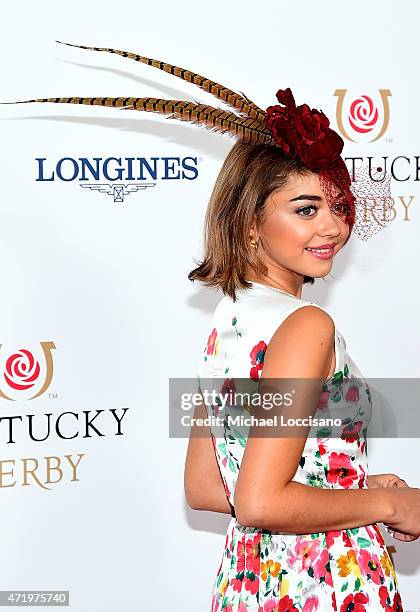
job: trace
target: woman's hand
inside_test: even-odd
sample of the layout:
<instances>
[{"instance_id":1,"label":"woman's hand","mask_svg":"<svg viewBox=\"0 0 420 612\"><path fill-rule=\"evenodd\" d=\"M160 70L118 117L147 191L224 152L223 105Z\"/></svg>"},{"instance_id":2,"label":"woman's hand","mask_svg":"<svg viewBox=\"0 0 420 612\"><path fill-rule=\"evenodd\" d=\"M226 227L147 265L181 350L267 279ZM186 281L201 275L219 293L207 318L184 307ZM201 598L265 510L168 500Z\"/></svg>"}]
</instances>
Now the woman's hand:
<instances>
[{"instance_id":1,"label":"woman's hand","mask_svg":"<svg viewBox=\"0 0 420 612\"><path fill-rule=\"evenodd\" d=\"M367 480L368 488L375 488L395 486L408 486L406 482L402 479L396 475L391 473L392 474L382 474L368 475Z\"/></svg>"},{"instance_id":2,"label":"woman's hand","mask_svg":"<svg viewBox=\"0 0 420 612\"><path fill-rule=\"evenodd\" d=\"M384 474L368 475L367 479L368 483L368 488L393 487L408 487L407 482L396 475L391 473L392 474ZM419 536L411 535L398 530L385 524L386 529L391 536L400 541L409 542L417 540Z\"/></svg>"}]
</instances>

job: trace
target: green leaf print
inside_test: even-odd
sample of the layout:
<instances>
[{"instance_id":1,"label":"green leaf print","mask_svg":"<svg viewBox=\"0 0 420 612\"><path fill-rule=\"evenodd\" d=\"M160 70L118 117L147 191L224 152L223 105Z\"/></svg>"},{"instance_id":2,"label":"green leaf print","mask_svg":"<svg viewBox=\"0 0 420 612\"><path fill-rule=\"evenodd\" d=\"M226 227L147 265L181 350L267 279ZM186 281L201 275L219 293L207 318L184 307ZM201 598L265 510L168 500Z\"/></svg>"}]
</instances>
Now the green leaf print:
<instances>
[{"instance_id":1,"label":"green leaf print","mask_svg":"<svg viewBox=\"0 0 420 612\"><path fill-rule=\"evenodd\" d=\"M345 363L344 368L344 376L348 378L349 370L347 363Z\"/></svg>"},{"instance_id":2,"label":"green leaf print","mask_svg":"<svg viewBox=\"0 0 420 612\"><path fill-rule=\"evenodd\" d=\"M334 373L332 380L331 379L331 384L336 385L338 385L342 383L344 377L342 371L341 371Z\"/></svg>"},{"instance_id":3,"label":"green leaf print","mask_svg":"<svg viewBox=\"0 0 420 612\"><path fill-rule=\"evenodd\" d=\"M243 448L245 448L247 441L246 439L239 431L235 430L235 434L237 438L238 441Z\"/></svg>"},{"instance_id":4,"label":"green leaf print","mask_svg":"<svg viewBox=\"0 0 420 612\"><path fill-rule=\"evenodd\" d=\"M362 537L358 537L357 540L358 545L363 548L366 548L371 546L371 541L367 539Z\"/></svg>"},{"instance_id":5,"label":"green leaf print","mask_svg":"<svg viewBox=\"0 0 420 612\"><path fill-rule=\"evenodd\" d=\"M232 325L235 326L237 322L237 318L235 317L233 317L232 321Z\"/></svg>"},{"instance_id":6,"label":"green leaf print","mask_svg":"<svg viewBox=\"0 0 420 612\"><path fill-rule=\"evenodd\" d=\"M351 422L353 420L349 417L345 417L347 418L342 419L341 423L345 425Z\"/></svg>"},{"instance_id":7,"label":"green leaf print","mask_svg":"<svg viewBox=\"0 0 420 612\"><path fill-rule=\"evenodd\" d=\"M229 456L228 462L230 470L235 473L236 471L235 465L234 464L231 458Z\"/></svg>"},{"instance_id":8,"label":"green leaf print","mask_svg":"<svg viewBox=\"0 0 420 612\"><path fill-rule=\"evenodd\" d=\"M348 582L346 582L342 585L341 590L342 593L344 591L347 590L348 586Z\"/></svg>"},{"instance_id":9,"label":"green leaf print","mask_svg":"<svg viewBox=\"0 0 420 612\"><path fill-rule=\"evenodd\" d=\"M354 585L355 590L359 591L361 584L361 582L359 578L357 578Z\"/></svg>"},{"instance_id":10,"label":"green leaf print","mask_svg":"<svg viewBox=\"0 0 420 612\"><path fill-rule=\"evenodd\" d=\"M323 427L325 428L321 428L316 432L316 436L320 438L325 438L331 435L332 431L332 429L328 427Z\"/></svg>"},{"instance_id":11,"label":"green leaf print","mask_svg":"<svg viewBox=\"0 0 420 612\"><path fill-rule=\"evenodd\" d=\"M361 528L350 528L349 530L353 535L357 535L359 533L359 529Z\"/></svg>"}]
</instances>

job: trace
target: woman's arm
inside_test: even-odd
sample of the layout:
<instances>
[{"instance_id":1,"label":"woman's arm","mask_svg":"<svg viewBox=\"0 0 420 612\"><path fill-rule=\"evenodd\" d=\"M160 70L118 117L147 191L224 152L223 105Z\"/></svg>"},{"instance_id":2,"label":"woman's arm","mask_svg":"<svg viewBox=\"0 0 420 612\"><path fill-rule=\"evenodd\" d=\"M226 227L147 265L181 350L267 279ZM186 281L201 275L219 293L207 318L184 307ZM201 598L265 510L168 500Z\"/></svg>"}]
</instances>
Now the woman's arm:
<instances>
[{"instance_id":1,"label":"woman's arm","mask_svg":"<svg viewBox=\"0 0 420 612\"><path fill-rule=\"evenodd\" d=\"M286 437L280 437L279 429L272 431L270 437L255 436L256 428L251 428L236 486L234 506L238 520L241 524L293 533L308 533L356 527L373 523L392 521L396 513L394 493L403 489L394 488L352 489L334 490L314 487L292 481L304 448L309 427L287 431ZM301 417L312 416L316 410L324 381L328 375L334 350L334 323L328 314L315 306L307 306L299 309L290 315L280 326L271 340L265 353L262 379L274 380L280 390L290 389L293 378L299 379L299 392L295 396L293 408L289 409L286 416Z\"/></svg>"},{"instance_id":2,"label":"woman's arm","mask_svg":"<svg viewBox=\"0 0 420 612\"><path fill-rule=\"evenodd\" d=\"M187 503L193 509L211 511L230 514L231 508L227 497L212 443L209 427L192 424L185 463L184 478L184 487ZM200 403L196 408L193 418L207 418L205 403Z\"/></svg>"}]
</instances>

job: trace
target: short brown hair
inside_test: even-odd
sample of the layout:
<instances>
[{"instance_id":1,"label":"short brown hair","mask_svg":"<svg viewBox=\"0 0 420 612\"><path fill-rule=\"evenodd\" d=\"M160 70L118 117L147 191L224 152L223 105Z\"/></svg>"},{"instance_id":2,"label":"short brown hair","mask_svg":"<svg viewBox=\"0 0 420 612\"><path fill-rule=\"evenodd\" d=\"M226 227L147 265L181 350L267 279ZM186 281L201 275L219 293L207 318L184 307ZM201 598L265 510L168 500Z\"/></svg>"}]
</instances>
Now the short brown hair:
<instances>
[{"instance_id":1,"label":"short brown hair","mask_svg":"<svg viewBox=\"0 0 420 612\"><path fill-rule=\"evenodd\" d=\"M188 274L188 279L192 281L197 280L208 286L219 287L236 301L236 289L251 287L250 283L244 279L249 265L258 275L267 273L267 267L258 260L254 248L250 248L250 230L254 222L258 225L262 220L265 201L274 190L285 185L291 174L304 174L308 172L307 168L299 161L286 156L278 146L265 144L252 144L239 140L234 145L225 159L214 186L206 212L204 227L204 257L201 263L195 260L199 265ZM304 276L304 283L314 283L314 277Z\"/></svg>"}]
</instances>

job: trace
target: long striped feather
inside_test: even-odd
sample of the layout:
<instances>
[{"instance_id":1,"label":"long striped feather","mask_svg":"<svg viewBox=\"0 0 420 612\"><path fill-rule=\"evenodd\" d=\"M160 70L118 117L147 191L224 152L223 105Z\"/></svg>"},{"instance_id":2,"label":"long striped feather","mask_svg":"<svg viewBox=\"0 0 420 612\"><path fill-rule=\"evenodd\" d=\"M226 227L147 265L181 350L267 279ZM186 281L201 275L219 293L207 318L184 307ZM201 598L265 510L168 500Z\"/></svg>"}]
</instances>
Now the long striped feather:
<instances>
[{"instance_id":1,"label":"long striped feather","mask_svg":"<svg viewBox=\"0 0 420 612\"><path fill-rule=\"evenodd\" d=\"M227 133L252 143L264 143L269 144L273 142L273 137L267 126L254 118L239 116L234 113L210 106L193 102L146 97L142 98L128 97L62 97L60 98L44 98L2 103L6 104L18 104L38 102L43 103L63 103L83 105L96 105L115 108L159 113L169 117L202 125L207 129L221 133Z\"/></svg>"},{"instance_id":2,"label":"long striped feather","mask_svg":"<svg viewBox=\"0 0 420 612\"><path fill-rule=\"evenodd\" d=\"M56 40L58 43L73 47L89 50L106 52L116 54L157 68L194 84L213 95L241 113L264 122L264 117L266 113L253 102L243 94L241 95L215 82L189 70L160 61L139 55L135 53L109 48L104 48L73 44Z\"/></svg>"}]
</instances>

